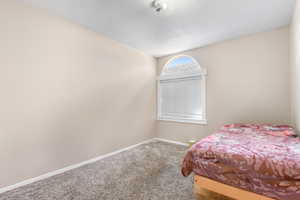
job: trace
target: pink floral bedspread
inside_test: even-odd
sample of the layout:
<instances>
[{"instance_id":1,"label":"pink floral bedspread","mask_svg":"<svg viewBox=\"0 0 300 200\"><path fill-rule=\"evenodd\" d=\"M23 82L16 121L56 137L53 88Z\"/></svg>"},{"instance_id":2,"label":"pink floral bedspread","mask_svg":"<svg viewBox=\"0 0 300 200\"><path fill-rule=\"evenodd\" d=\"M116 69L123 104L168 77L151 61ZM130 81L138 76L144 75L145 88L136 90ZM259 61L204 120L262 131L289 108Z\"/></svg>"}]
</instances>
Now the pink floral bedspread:
<instances>
[{"instance_id":1,"label":"pink floral bedspread","mask_svg":"<svg viewBox=\"0 0 300 200\"><path fill-rule=\"evenodd\" d=\"M203 139L191 147L185 156L182 167L182 172L184 176L188 176L192 172L199 175L204 176L223 183L270 197L275 199L286 200L300 200L300 140L296 135L294 131L290 126L253 125L233 124L224 126L214 134Z\"/></svg>"}]
</instances>

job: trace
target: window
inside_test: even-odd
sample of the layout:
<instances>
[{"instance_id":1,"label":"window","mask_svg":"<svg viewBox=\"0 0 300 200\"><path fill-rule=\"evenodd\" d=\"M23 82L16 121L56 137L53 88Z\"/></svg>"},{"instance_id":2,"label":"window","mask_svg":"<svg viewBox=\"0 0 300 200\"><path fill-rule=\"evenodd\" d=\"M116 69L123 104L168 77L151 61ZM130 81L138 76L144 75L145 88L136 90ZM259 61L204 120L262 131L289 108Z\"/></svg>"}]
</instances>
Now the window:
<instances>
[{"instance_id":1,"label":"window","mask_svg":"<svg viewBox=\"0 0 300 200\"><path fill-rule=\"evenodd\" d=\"M202 124L206 124L206 90L206 71L202 68L200 66L196 60L189 56L179 56L170 60L164 67L158 79L158 120L174 121L179 122L195 123Z\"/></svg>"}]
</instances>

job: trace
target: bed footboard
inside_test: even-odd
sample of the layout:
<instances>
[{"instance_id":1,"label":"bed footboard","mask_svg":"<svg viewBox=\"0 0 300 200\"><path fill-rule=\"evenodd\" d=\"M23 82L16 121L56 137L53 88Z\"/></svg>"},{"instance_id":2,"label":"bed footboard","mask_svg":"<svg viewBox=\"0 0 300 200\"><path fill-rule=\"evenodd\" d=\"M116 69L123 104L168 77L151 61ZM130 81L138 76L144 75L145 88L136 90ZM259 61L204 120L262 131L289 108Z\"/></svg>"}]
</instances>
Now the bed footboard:
<instances>
[{"instance_id":1,"label":"bed footboard","mask_svg":"<svg viewBox=\"0 0 300 200\"><path fill-rule=\"evenodd\" d=\"M254 193L244 190L240 189L227 185L218 182L201 176L195 175L194 178L194 192L198 195L205 196L209 195L209 191L211 191L231 198L237 200L274 200L274 199L267 197ZM224 200L228 200L228 198L224 198Z\"/></svg>"}]
</instances>

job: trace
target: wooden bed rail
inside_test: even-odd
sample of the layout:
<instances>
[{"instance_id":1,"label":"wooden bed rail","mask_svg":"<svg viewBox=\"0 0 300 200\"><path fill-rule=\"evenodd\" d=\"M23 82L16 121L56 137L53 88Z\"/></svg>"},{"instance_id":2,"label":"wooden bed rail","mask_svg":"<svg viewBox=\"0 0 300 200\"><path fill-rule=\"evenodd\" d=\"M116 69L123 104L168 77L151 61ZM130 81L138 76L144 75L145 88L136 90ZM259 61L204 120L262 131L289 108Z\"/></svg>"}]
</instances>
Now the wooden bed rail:
<instances>
[{"instance_id":1,"label":"wooden bed rail","mask_svg":"<svg viewBox=\"0 0 300 200\"><path fill-rule=\"evenodd\" d=\"M276 200L271 198L260 195L255 193L240 189L227 185L218 182L201 176L195 175L194 178L194 190L196 194L201 194L203 193L203 189L211 191L237 200Z\"/></svg>"}]
</instances>

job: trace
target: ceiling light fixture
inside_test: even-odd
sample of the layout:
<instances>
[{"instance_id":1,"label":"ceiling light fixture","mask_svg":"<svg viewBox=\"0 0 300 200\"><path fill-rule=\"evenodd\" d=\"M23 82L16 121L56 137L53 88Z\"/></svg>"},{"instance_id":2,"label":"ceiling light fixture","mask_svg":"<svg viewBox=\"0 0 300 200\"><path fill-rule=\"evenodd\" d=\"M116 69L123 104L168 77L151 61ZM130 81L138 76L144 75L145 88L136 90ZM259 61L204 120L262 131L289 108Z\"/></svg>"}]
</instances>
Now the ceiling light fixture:
<instances>
[{"instance_id":1,"label":"ceiling light fixture","mask_svg":"<svg viewBox=\"0 0 300 200\"><path fill-rule=\"evenodd\" d=\"M162 2L163 1L157 0L153 0L151 4L151 6L155 11L155 12L159 13L164 10L167 9L167 4Z\"/></svg>"}]
</instances>

